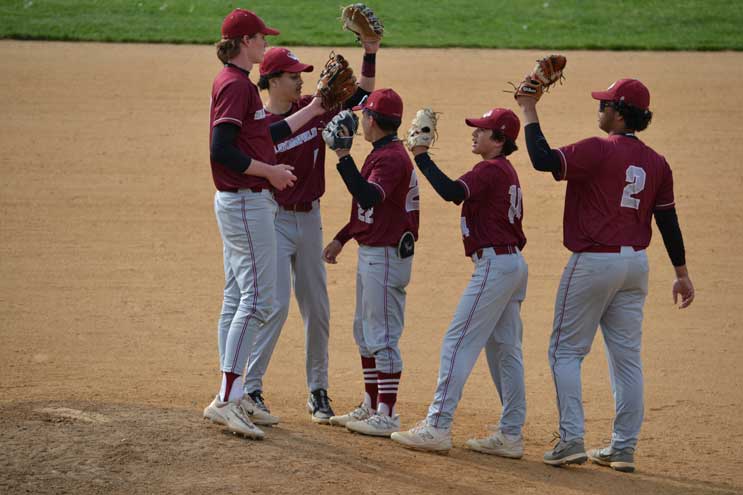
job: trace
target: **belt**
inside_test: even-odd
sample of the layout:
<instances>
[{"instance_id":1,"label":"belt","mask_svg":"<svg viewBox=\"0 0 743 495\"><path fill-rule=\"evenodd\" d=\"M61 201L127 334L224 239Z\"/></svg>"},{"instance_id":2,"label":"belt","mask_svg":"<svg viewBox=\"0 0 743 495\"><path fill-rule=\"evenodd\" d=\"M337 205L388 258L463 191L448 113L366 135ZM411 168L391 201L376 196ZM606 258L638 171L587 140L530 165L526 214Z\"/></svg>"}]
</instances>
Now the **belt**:
<instances>
[{"instance_id":1,"label":"belt","mask_svg":"<svg viewBox=\"0 0 743 495\"><path fill-rule=\"evenodd\" d=\"M636 251L640 251L646 248L643 246L611 246L595 245L582 250L577 252L596 253L620 253L623 247L630 247Z\"/></svg>"},{"instance_id":2,"label":"belt","mask_svg":"<svg viewBox=\"0 0 743 495\"><path fill-rule=\"evenodd\" d=\"M499 246L490 246L485 248L481 248L476 251L472 254L477 256L477 259L481 259L483 255L484 249L492 248L495 254L497 255L516 254L520 252L518 246L508 245L503 245Z\"/></svg>"},{"instance_id":3,"label":"belt","mask_svg":"<svg viewBox=\"0 0 743 495\"><path fill-rule=\"evenodd\" d=\"M237 193L240 191L243 191L248 190L254 193L259 193L263 191L264 190L269 190L268 188L260 186L255 186L255 187L236 189L225 189L221 190L224 192Z\"/></svg>"},{"instance_id":4,"label":"belt","mask_svg":"<svg viewBox=\"0 0 743 495\"><path fill-rule=\"evenodd\" d=\"M280 205L282 209L289 211L298 212L308 212L312 211L313 207L313 202L300 202L290 205Z\"/></svg>"}]
</instances>

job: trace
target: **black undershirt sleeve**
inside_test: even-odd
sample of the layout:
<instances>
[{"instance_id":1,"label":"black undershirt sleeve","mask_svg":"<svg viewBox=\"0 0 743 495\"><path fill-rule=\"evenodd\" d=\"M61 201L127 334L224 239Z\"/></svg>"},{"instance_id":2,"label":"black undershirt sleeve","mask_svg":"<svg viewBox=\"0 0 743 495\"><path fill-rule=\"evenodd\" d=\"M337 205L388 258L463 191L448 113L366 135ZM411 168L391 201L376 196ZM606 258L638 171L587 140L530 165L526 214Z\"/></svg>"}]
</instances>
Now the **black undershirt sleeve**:
<instances>
[{"instance_id":1,"label":"black undershirt sleeve","mask_svg":"<svg viewBox=\"0 0 743 495\"><path fill-rule=\"evenodd\" d=\"M561 162L558 153L550 148L538 122L536 123L531 123L525 126L525 139L529 156L533 166L536 170L544 172L551 172L556 179L560 179L559 175L561 171Z\"/></svg>"},{"instance_id":2,"label":"black undershirt sleeve","mask_svg":"<svg viewBox=\"0 0 743 495\"><path fill-rule=\"evenodd\" d=\"M686 264L685 257L685 251L682 234L680 228L675 208L670 209L654 211L655 220L664 242L668 254L673 266L683 266Z\"/></svg>"},{"instance_id":3,"label":"black undershirt sleeve","mask_svg":"<svg viewBox=\"0 0 743 495\"><path fill-rule=\"evenodd\" d=\"M342 104L342 109L348 109L359 104L364 97L370 94L369 92L358 86L356 91L347 101Z\"/></svg>"},{"instance_id":4,"label":"black undershirt sleeve","mask_svg":"<svg viewBox=\"0 0 743 495\"><path fill-rule=\"evenodd\" d=\"M245 173L252 161L251 157L242 152L235 144L238 135L240 131L240 127L234 124L222 123L214 127L212 133L212 139L210 147L210 151L211 159L238 173Z\"/></svg>"},{"instance_id":5,"label":"black undershirt sleeve","mask_svg":"<svg viewBox=\"0 0 743 495\"><path fill-rule=\"evenodd\" d=\"M337 168L348 190L356 200L361 208L368 209L382 201L382 194L377 187L373 185L363 178L357 168L351 155L347 155L340 159Z\"/></svg>"},{"instance_id":6,"label":"black undershirt sleeve","mask_svg":"<svg viewBox=\"0 0 743 495\"><path fill-rule=\"evenodd\" d=\"M459 204L466 199L466 192L465 188L460 182L451 180L445 173L440 170L430 157L428 153L423 153L416 156L415 160L418 167L431 184L438 194L445 200Z\"/></svg>"},{"instance_id":7,"label":"black undershirt sleeve","mask_svg":"<svg viewBox=\"0 0 743 495\"><path fill-rule=\"evenodd\" d=\"M293 134L289 125L285 120L281 120L270 125L269 129L271 136L272 142L277 143Z\"/></svg>"}]
</instances>

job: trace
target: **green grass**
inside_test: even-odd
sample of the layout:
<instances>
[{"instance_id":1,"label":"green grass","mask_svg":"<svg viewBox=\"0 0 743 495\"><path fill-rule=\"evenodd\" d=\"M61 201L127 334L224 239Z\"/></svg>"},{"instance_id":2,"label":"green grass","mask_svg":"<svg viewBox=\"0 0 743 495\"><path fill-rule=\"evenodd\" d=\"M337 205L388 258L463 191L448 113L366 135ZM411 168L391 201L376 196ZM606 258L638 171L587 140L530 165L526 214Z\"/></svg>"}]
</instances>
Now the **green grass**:
<instances>
[{"instance_id":1,"label":"green grass","mask_svg":"<svg viewBox=\"0 0 743 495\"><path fill-rule=\"evenodd\" d=\"M559 0L457 0L435 1L401 0L370 0L370 4L386 24L385 46L408 47L456 47L649 50L743 50L743 0L617 0L613 1ZM184 0L0 0L0 38L62 40L186 43L213 43L219 39L221 20L234 7L246 7L258 13L269 25L283 31L272 44L297 45L343 46L355 43L350 34L340 30L338 18L341 4L350 0L249 0L240 1Z\"/></svg>"}]
</instances>

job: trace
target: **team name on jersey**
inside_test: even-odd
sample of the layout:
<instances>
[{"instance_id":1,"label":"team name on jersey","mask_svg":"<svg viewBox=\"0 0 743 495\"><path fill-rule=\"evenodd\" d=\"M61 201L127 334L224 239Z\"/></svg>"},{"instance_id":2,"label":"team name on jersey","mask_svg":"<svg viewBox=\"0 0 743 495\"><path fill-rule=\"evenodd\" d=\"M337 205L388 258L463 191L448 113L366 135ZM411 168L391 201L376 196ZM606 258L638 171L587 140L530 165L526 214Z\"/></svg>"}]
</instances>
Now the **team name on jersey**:
<instances>
[{"instance_id":1,"label":"team name on jersey","mask_svg":"<svg viewBox=\"0 0 743 495\"><path fill-rule=\"evenodd\" d=\"M316 138L318 134L317 127L312 127L312 128L302 133L287 140L282 142L275 146L275 152L280 153L285 152L301 145Z\"/></svg>"},{"instance_id":2,"label":"team name on jersey","mask_svg":"<svg viewBox=\"0 0 743 495\"><path fill-rule=\"evenodd\" d=\"M260 120L265 119L266 115L266 111L263 108L257 111L256 112L254 118L256 120Z\"/></svg>"}]
</instances>

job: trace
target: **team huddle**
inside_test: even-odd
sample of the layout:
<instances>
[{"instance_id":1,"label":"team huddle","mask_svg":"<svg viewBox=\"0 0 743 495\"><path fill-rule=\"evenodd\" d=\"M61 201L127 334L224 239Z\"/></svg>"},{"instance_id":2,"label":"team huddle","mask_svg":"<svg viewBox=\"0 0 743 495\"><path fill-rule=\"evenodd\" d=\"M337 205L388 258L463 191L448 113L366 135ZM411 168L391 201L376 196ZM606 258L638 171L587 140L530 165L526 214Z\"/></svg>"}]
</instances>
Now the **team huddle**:
<instances>
[{"instance_id":1,"label":"team huddle","mask_svg":"<svg viewBox=\"0 0 743 495\"><path fill-rule=\"evenodd\" d=\"M302 95L303 73L314 71L286 48L267 48L266 36L279 34L252 12L237 8L224 19L217 55L224 66L213 82L210 111L210 164L216 190L214 208L223 243L225 287L217 334L222 386L203 416L247 438L264 438L261 427L280 423L264 399L263 379L287 316L293 287L305 328L306 346L307 409L313 422L342 427L361 434L386 437L413 449L444 452L452 448L450 430L463 388L482 349L503 407L499 423L490 435L466 441L468 449L514 459L524 456L522 432L526 414L520 306L526 296L528 269L522 253L527 241L523 231L524 200L517 172L507 157L516 151L522 121L510 108L495 108L463 122L472 129L471 153L479 158L470 171L452 180L427 153L436 138L437 114L429 108L418 111L404 139L397 138L403 115L403 98L391 88L375 89L376 62L384 27L369 8L358 3L343 9L343 20L364 48L360 78L356 79L344 58L334 53L322 71L315 95ZM599 102L599 128L607 134L551 149L538 121L536 105L545 90L561 79L565 57L545 57L514 91L522 117L527 150L534 169L567 182L563 226L564 244L572 253L557 290L549 355L559 411L559 442L544 455L544 463L557 466L591 461L621 471L635 471L634 455L643 418L643 380L640 354L643 308L648 286L647 248L654 216L676 274L672 296L682 309L692 303L695 292L686 268L685 249L675 209L672 172L666 160L636 137L651 121L649 90L638 79L622 79L591 96ZM416 167L443 200L461 205L461 230L465 255L473 260L474 271L444 335L436 390L426 417L410 430L402 431L396 401L404 363L399 347L419 225L419 188ZM329 302L325 263L337 263L345 244L352 239L359 243L353 335L358 348L365 390L357 408L345 414L334 413L328 395ZM600 325L605 340L616 413L610 445L585 449L580 370ZM319 201L325 190L326 146L337 155L337 169L352 199L347 223L324 248ZM373 148L359 168L350 151L358 128ZM258 85L248 78L253 65L260 64ZM264 104L259 89L268 93Z\"/></svg>"}]
</instances>

